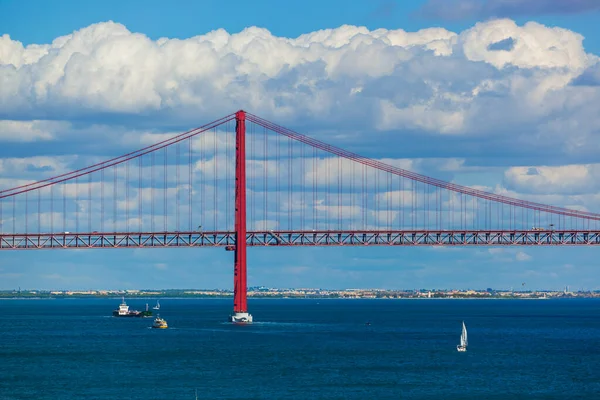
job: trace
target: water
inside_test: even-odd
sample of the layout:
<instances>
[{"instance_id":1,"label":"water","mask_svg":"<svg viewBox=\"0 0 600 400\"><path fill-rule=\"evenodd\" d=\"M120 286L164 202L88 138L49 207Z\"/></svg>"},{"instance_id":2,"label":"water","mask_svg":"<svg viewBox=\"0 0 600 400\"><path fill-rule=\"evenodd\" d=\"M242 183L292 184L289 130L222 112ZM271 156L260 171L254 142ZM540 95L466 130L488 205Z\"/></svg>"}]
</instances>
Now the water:
<instances>
[{"instance_id":1,"label":"water","mask_svg":"<svg viewBox=\"0 0 600 400\"><path fill-rule=\"evenodd\" d=\"M187 299L162 299L160 314L171 326L166 330L150 329L152 318L110 318L111 311L118 306L120 299L62 299L58 300L0 300L0 399L194 399L196 387L201 399L519 399L597 398L600 391L600 300L333 300L291 299L251 300L250 307L257 323L246 326L234 326L222 322L231 310L231 300ZM469 331L469 347L466 353L456 352L463 318ZM130 299L127 303L134 309L143 309L146 300ZM151 307L156 300L147 300Z\"/></svg>"}]
</instances>

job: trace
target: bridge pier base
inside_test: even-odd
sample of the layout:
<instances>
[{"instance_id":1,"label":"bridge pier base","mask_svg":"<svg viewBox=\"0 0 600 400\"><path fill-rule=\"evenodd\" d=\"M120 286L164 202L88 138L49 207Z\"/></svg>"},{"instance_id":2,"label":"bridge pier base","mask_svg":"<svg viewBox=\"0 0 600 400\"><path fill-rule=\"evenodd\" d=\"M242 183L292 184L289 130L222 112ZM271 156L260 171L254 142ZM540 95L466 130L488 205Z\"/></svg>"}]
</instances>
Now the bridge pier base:
<instances>
[{"instance_id":1,"label":"bridge pier base","mask_svg":"<svg viewBox=\"0 0 600 400\"><path fill-rule=\"evenodd\" d=\"M230 322L235 323L243 323L241 324L248 323L252 323L253 319L252 315L246 312L245 313L239 312L240 313L237 312L230 316Z\"/></svg>"},{"instance_id":2,"label":"bridge pier base","mask_svg":"<svg viewBox=\"0 0 600 400\"><path fill-rule=\"evenodd\" d=\"M247 304L247 273L246 269L247 265L246 250L247 250L246 235L246 177L245 166L246 162L245 151L245 112L241 110L236 113L236 166L235 189L235 233L234 266L234 306L233 315L230 315L230 322L237 323L252 323L252 316L248 313Z\"/></svg>"}]
</instances>

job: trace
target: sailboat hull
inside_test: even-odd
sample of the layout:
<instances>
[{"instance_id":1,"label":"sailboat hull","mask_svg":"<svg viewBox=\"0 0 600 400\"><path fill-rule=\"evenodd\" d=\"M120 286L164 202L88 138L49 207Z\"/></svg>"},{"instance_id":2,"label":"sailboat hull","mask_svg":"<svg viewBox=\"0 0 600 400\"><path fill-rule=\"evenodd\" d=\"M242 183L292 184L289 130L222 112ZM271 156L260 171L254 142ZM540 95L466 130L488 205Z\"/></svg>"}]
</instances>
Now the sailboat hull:
<instances>
[{"instance_id":1,"label":"sailboat hull","mask_svg":"<svg viewBox=\"0 0 600 400\"><path fill-rule=\"evenodd\" d=\"M459 345L457 345L457 351L460 352L466 352L466 347L463 347Z\"/></svg>"}]
</instances>

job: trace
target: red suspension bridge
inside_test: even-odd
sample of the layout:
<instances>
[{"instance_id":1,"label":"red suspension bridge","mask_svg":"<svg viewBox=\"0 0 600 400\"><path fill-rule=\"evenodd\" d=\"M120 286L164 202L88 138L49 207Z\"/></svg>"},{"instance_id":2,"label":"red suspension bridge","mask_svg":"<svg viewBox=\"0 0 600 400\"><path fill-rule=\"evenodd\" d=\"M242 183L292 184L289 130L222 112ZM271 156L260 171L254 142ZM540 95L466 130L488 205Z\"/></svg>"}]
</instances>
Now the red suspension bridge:
<instances>
[{"instance_id":1,"label":"red suspension bridge","mask_svg":"<svg viewBox=\"0 0 600 400\"><path fill-rule=\"evenodd\" d=\"M251 114L239 111L208 124L116 158L35 182L22 182L14 188L0 190L0 250L37 249L178 247L224 247L235 252L235 310L243 319L246 312L246 246L415 246L419 245L474 246L535 245L539 246L600 245L599 214L525 201L435 179L352 153L295 132Z\"/></svg>"}]
</instances>

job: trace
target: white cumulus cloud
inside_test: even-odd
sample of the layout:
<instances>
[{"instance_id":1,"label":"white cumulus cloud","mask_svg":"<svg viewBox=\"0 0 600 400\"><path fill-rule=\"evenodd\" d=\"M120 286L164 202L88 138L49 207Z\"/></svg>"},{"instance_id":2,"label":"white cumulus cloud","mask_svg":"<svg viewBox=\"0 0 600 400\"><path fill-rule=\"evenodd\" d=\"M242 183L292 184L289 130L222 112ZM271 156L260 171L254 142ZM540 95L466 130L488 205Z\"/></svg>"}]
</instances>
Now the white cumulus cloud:
<instances>
[{"instance_id":1,"label":"white cumulus cloud","mask_svg":"<svg viewBox=\"0 0 600 400\"><path fill-rule=\"evenodd\" d=\"M548 166L522 167L512 167L505 171L505 182L508 188L528 193L552 194L589 193L597 191L599 187L597 183L600 177L600 164L580 164L578 165L568 165L552 167Z\"/></svg>"},{"instance_id":2,"label":"white cumulus cloud","mask_svg":"<svg viewBox=\"0 0 600 400\"><path fill-rule=\"evenodd\" d=\"M414 130L427 132L464 134L494 130L480 122L485 119L503 118L507 124L535 124L557 109L563 109L568 84L598 59L583 49L581 34L532 22L521 26L510 20L494 20L477 24L464 32L456 33L440 28L425 29L414 32L348 26L308 33L295 38L277 37L265 29L254 27L232 34L221 29L183 40L163 38L153 41L143 34L130 32L125 26L112 22L97 23L57 39L50 44L23 45L4 34L0 39L0 117L27 120L46 118L84 117L96 121L112 116L148 115L166 123L170 121L206 121L242 108L289 124L309 118L322 125L375 127L384 130ZM493 45L508 39L512 40L512 49L494 50ZM540 108L549 93L561 92L558 99ZM595 92L583 94L588 102L599 95Z\"/></svg>"},{"instance_id":3,"label":"white cumulus cloud","mask_svg":"<svg viewBox=\"0 0 600 400\"><path fill-rule=\"evenodd\" d=\"M0 120L0 141L11 142L29 142L39 140L48 140L52 139L63 130L68 129L70 125L68 122L48 121L37 121L39 120L27 121Z\"/></svg>"}]
</instances>

